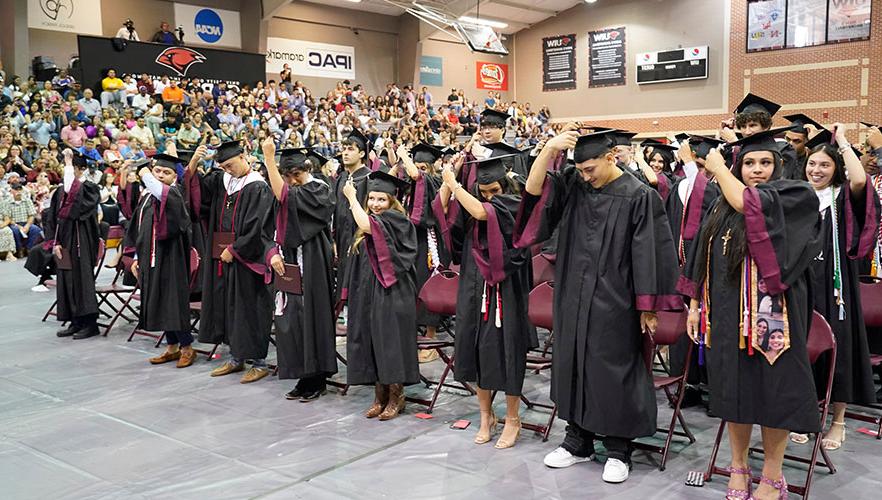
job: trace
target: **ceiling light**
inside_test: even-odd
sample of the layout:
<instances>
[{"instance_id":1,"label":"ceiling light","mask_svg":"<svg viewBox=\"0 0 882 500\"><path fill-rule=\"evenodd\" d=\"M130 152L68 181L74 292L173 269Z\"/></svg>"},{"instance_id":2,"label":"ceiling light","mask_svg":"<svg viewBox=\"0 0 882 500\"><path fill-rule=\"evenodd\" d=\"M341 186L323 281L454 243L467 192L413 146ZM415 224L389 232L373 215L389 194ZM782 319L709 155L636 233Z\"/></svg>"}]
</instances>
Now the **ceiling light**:
<instances>
[{"instance_id":1,"label":"ceiling light","mask_svg":"<svg viewBox=\"0 0 882 500\"><path fill-rule=\"evenodd\" d=\"M345 0L351 3L359 3L362 1L360 0Z\"/></svg>"},{"instance_id":2,"label":"ceiling light","mask_svg":"<svg viewBox=\"0 0 882 500\"><path fill-rule=\"evenodd\" d=\"M585 0L586 3L592 4L597 2L597 0ZM349 0L351 1L353 0Z\"/></svg>"},{"instance_id":3,"label":"ceiling light","mask_svg":"<svg viewBox=\"0 0 882 500\"><path fill-rule=\"evenodd\" d=\"M503 22L490 20L482 18L476 18L468 16L461 16L458 21L479 25L487 26L500 29L507 28L509 25Z\"/></svg>"}]
</instances>

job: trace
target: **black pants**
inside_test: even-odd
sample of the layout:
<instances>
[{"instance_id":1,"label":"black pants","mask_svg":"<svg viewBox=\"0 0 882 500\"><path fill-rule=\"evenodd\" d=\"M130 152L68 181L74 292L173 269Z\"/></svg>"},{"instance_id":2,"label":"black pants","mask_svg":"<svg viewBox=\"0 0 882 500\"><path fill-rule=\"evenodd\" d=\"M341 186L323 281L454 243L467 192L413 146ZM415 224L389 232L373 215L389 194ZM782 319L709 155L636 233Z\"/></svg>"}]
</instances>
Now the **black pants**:
<instances>
[{"instance_id":1,"label":"black pants","mask_svg":"<svg viewBox=\"0 0 882 500\"><path fill-rule=\"evenodd\" d=\"M301 377L298 381L297 386L301 387L304 391L314 392L326 389L326 374L321 373L319 374L305 377Z\"/></svg>"},{"instance_id":2,"label":"black pants","mask_svg":"<svg viewBox=\"0 0 882 500\"><path fill-rule=\"evenodd\" d=\"M561 446L573 455L580 457L587 457L595 453L594 440L598 438L594 433L581 428L573 423L568 423L566 430L566 434L563 442ZM603 436L602 441L604 447L607 451L608 458L615 458L627 464L630 464L631 453L633 449L631 439L611 436Z\"/></svg>"},{"instance_id":3,"label":"black pants","mask_svg":"<svg viewBox=\"0 0 882 500\"><path fill-rule=\"evenodd\" d=\"M72 319L71 324L74 327L78 329L82 329L96 325L98 317L98 313L93 313L95 314L90 314L81 316L77 316Z\"/></svg>"}]
</instances>

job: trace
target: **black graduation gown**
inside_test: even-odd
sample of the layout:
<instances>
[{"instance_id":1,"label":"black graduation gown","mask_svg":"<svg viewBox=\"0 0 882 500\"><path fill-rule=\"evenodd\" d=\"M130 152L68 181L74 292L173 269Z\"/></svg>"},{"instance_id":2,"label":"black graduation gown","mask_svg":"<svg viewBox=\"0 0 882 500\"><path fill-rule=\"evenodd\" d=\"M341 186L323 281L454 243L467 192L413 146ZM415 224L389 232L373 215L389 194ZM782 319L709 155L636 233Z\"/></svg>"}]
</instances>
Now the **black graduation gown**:
<instances>
[{"instance_id":1,"label":"black graduation gown","mask_svg":"<svg viewBox=\"0 0 882 500\"><path fill-rule=\"evenodd\" d=\"M347 335L347 383L352 385L375 384L413 384L419 382L416 335L416 295L414 265L417 250L416 231L407 215L393 210L388 210L379 215L370 215L371 231L359 245L357 253L350 255L349 308Z\"/></svg>"},{"instance_id":2,"label":"black graduation gown","mask_svg":"<svg viewBox=\"0 0 882 500\"><path fill-rule=\"evenodd\" d=\"M698 234L702 221L713 205L720 193L718 185L709 181L703 172L699 170L685 209L678 193L681 183L689 181L685 178L679 179L672 187L665 204L666 211L677 252L681 270L691 256L693 241ZM689 347L692 342L688 336L683 336L679 341L669 347L669 367L671 375L677 376L682 374L685 369L685 360ZM687 382L691 384L699 384L702 380L698 354L695 350L690 365L690 371Z\"/></svg>"},{"instance_id":3,"label":"black graduation gown","mask_svg":"<svg viewBox=\"0 0 882 500\"><path fill-rule=\"evenodd\" d=\"M267 284L271 281L270 259L276 250L273 240L273 195L265 181L252 182L227 197L221 170L215 170L203 176L201 184L202 195L210 204L206 226L210 236L217 231L235 231L235 241L231 247L235 257L229 265L207 254L202 264L208 266L203 276L202 310L198 341L205 343L228 343L232 357L239 359L266 359L272 322L273 299ZM226 198L230 205L222 209Z\"/></svg>"},{"instance_id":4,"label":"black graduation gown","mask_svg":"<svg viewBox=\"0 0 882 500\"><path fill-rule=\"evenodd\" d=\"M820 431L820 421L815 388L806 348L806 340L812 314L810 265L818 250L819 219L817 198L808 183L792 180L778 180L745 190L745 214L731 216L713 236L709 253L710 345L706 350L705 357L709 380L710 412L724 420L744 424L753 424L805 433ZM791 347L781 354L772 366L759 351L752 356L739 348L741 313L741 279L734 283L728 279L728 258L724 256L722 237L740 216L744 218L748 251L757 264L758 273L772 294L783 294L787 305ZM709 264L696 258L698 242L704 241L703 233L709 229L705 220L694 251L678 286L678 291L697 299L703 284L695 281L702 267ZM721 196L717 203L726 203Z\"/></svg>"},{"instance_id":5,"label":"black graduation gown","mask_svg":"<svg viewBox=\"0 0 882 500\"><path fill-rule=\"evenodd\" d=\"M190 282L190 301L201 301L202 286L204 279L204 273L208 271L210 256L208 245L208 239L202 215L201 173L186 170L184 182L181 186L185 204L191 222L190 241L191 248L195 249L200 259L200 264L194 277Z\"/></svg>"},{"instance_id":6,"label":"black graduation gown","mask_svg":"<svg viewBox=\"0 0 882 500\"><path fill-rule=\"evenodd\" d=\"M440 177L420 172L420 179L413 181L405 198L405 207L416 229L417 239L417 254L415 262L415 274L417 295L432 275L435 268L441 266L449 266L450 258L441 238L438 228L438 223L432 208L432 203L442 183ZM417 324L425 326L438 326L441 316L427 312L418 300L417 311ZM436 257L441 262L430 262L430 237L437 250Z\"/></svg>"},{"instance_id":7,"label":"black graduation gown","mask_svg":"<svg viewBox=\"0 0 882 500\"><path fill-rule=\"evenodd\" d=\"M457 381L476 382L481 389L503 391L507 395L521 395L526 368L526 357L529 350L538 346L536 330L528 318L528 299L532 284L531 254L529 249L514 248L512 241L515 217L521 198L513 195L499 195L482 204L488 213L488 221L476 221L454 199L450 203L442 232L450 244L453 261L461 265L457 300L454 374ZM496 325L498 305L501 298L501 327ZM438 201L436 205L439 219L445 217Z\"/></svg>"},{"instance_id":8,"label":"black graduation gown","mask_svg":"<svg viewBox=\"0 0 882 500\"><path fill-rule=\"evenodd\" d=\"M779 141L778 144L783 163L783 175L785 179L798 180L806 180L805 171L805 157L799 157L794 149L787 142Z\"/></svg>"},{"instance_id":9,"label":"black graduation gown","mask_svg":"<svg viewBox=\"0 0 882 500\"><path fill-rule=\"evenodd\" d=\"M820 253L812 263L814 308L828 320L835 336L837 345L836 361L831 401L837 402L867 404L876 402L875 390L866 329L863 317L859 288L859 260L872 252L879 226L879 202L869 182L862 193L852 193L847 182L841 188L835 201L837 219L845 318L840 320L839 310L834 293L834 255L831 207L826 208L822 213ZM828 359L824 356L814 365L815 381L819 391L826 388Z\"/></svg>"},{"instance_id":10,"label":"black graduation gown","mask_svg":"<svg viewBox=\"0 0 882 500\"><path fill-rule=\"evenodd\" d=\"M100 187L89 181L74 180L67 194L61 185L53 194L50 209L47 215L51 218L48 225L56 227L56 233L53 238L56 244L69 251L73 270L57 270L57 320L62 321L69 321L77 317L99 313L95 289L94 269L97 263L97 253L100 236L97 218L97 207L100 197Z\"/></svg>"},{"instance_id":11,"label":"black graduation gown","mask_svg":"<svg viewBox=\"0 0 882 500\"><path fill-rule=\"evenodd\" d=\"M279 379L296 379L318 375L329 375L337 372L335 320L333 316L333 253L330 235L330 221L334 208L331 190L328 184L316 179L302 186L290 187L283 190L282 199L279 203L276 221L276 242L282 246L285 263L300 265L303 295L294 295L276 291L277 313L274 317L276 336L279 375ZM284 293L284 309L278 315L279 301Z\"/></svg>"},{"instance_id":12,"label":"black graduation gown","mask_svg":"<svg viewBox=\"0 0 882 500\"><path fill-rule=\"evenodd\" d=\"M33 247L28 253L24 268L36 277L41 277L45 275L56 275L56 266L52 251L53 249L54 241L50 239L55 236L55 218L51 215L55 212L51 206L41 212L43 234L45 239L42 243Z\"/></svg>"},{"instance_id":13,"label":"black graduation gown","mask_svg":"<svg viewBox=\"0 0 882 500\"><path fill-rule=\"evenodd\" d=\"M348 299L348 291L346 286L350 280L348 264L350 250L357 227L352 217L348 200L343 194L343 188L350 177L349 171L342 169L334 182L334 195L336 202L333 223L333 238L336 249L337 260L336 267L336 279L335 304ZM364 204L367 194L367 177L372 170L363 165L350 176L354 179L359 202Z\"/></svg>"},{"instance_id":14,"label":"black graduation gown","mask_svg":"<svg viewBox=\"0 0 882 500\"><path fill-rule=\"evenodd\" d=\"M139 324L141 328L151 331L190 331L189 302L189 280L190 221L180 186L163 186L162 199L157 199L150 195L142 199L129 222L124 242L126 248L133 247L139 258L140 298Z\"/></svg>"},{"instance_id":15,"label":"black graduation gown","mask_svg":"<svg viewBox=\"0 0 882 500\"><path fill-rule=\"evenodd\" d=\"M669 227L660 198L656 192L631 175L622 175L599 190L581 179L574 168L560 173L548 173L541 196L524 195L516 223L516 246L524 247L549 237L557 225L559 234L555 275L554 318L555 346L552 369L551 397L558 404L559 417L593 433L624 438L653 435L656 430L657 403L652 379L644 358L644 338L640 328L640 311L683 310L683 300L675 291L677 264Z\"/></svg>"}]
</instances>

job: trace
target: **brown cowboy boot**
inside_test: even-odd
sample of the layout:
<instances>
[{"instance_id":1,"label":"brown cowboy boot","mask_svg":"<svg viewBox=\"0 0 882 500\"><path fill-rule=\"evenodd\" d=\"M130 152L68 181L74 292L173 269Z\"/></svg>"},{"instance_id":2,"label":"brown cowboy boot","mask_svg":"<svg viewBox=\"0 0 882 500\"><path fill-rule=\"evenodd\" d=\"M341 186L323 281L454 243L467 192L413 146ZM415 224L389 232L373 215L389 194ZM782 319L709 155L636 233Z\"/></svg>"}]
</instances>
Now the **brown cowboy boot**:
<instances>
[{"instance_id":1,"label":"brown cowboy boot","mask_svg":"<svg viewBox=\"0 0 882 500\"><path fill-rule=\"evenodd\" d=\"M374 418L381 415L389 399L389 386L384 384L376 383L375 386L375 400L371 407L364 413L367 418Z\"/></svg>"},{"instance_id":2,"label":"brown cowboy boot","mask_svg":"<svg viewBox=\"0 0 882 500\"><path fill-rule=\"evenodd\" d=\"M387 405L379 417L379 420L384 421L395 418L405 407L405 398L402 384L393 384L389 386L389 397Z\"/></svg>"}]
</instances>

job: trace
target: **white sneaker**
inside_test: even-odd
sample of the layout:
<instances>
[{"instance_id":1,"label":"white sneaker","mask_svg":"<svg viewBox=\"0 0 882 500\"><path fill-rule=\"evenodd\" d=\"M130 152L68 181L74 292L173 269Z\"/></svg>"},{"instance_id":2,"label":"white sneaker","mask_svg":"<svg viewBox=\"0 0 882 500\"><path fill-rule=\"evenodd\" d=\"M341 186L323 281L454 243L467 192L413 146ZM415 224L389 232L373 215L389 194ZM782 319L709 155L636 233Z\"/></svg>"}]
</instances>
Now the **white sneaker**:
<instances>
[{"instance_id":1,"label":"white sneaker","mask_svg":"<svg viewBox=\"0 0 882 500\"><path fill-rule=\"evenodd\" d=\"M553 468L564 468L569 467L578 463L587 462L594 459L595 455L593 454L587 457L581 457L573 455L562 447L558 447L553 451L547 454L544 458L543 463L547 466Z\"/></svg>"},{"instance_id":2,"label":"white sneaker","mask_svg":"<svg viewBox=\"0 0 882 500\"><path fill-rule=\"evenodd\" d=\"M50 291L49 288L42 284L39 284L31 288L32 293L33 292L37 292L41 293Z\"/></svg>"},{"instance_id":3,"label":"white sneaker","mask_svg":"<svg viewBox=\"0 0 882 500\"><path fill-rule=\"evenodd\" d=\"M602 477L603 481L610 483L622 483L628 479L629 475L630 466L622 461L614 458L608 458L605 465Z\"/></svg>"}]
</instances>

